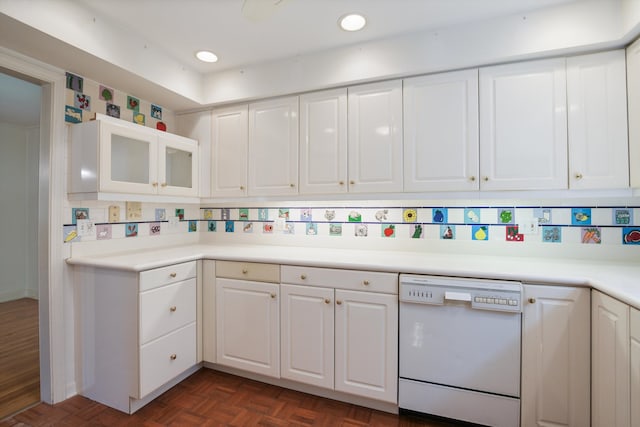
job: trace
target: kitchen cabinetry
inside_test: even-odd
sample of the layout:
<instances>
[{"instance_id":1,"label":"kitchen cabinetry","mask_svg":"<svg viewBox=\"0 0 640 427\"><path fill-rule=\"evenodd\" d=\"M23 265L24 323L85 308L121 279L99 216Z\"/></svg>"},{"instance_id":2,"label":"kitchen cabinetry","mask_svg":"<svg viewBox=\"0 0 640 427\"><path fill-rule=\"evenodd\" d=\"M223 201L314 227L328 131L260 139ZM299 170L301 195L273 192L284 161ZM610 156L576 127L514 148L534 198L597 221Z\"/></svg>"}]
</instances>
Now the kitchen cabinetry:
<instances>
[{"instance_id":1,"label":"kitchen cabinetry","mask_svg":"<svg viewBox=\"0 0 640 427\"><path fill-rule=\"evenodd\" d=\"M558 426L589 426L590 419L590 289L555 286L525 285L523 303L522 370L521 409L521 423L522 427L551 425Z\"/></svg>"},{"instance_id":2,"label":"kitchen cabinetry","mask_svg":"<svg viewBox=\"0 0 640 427\"><path fill-rule=\"evenodd\" d=\"M640 406L636 403L640 401L640 311L634 308L630 308L630 361L631 367L630 402L632 402L631 407L631 427L640 427Z\"/></svg>"},{"instance_id":3,"label":"kitchen cabinetry","mask_svg":"<svg viewBox=\"0 0 640 427\"><path fill-rule=\"evenodd\" d=\"M202 324L202 355L203 361L212 363L216 362L216 277L216 262L213 260L203 260L202 263Z\"/></svg>"},{"instance_id":4,"label":"kitchen cabinetry","mask_svg":"<svg viewBox=\"0 0 640 427\"><path fill-rule=\"evenodd\" d=\"M279 280L280 282L279 265L222 261L216 261L216 360L218 364L277 378L280 378L280 367Z\"/></svg>"},{"instance_id":5,"label":"kitchen cabinetry","mask_svg":"<svg viewBox=\"0 0 640 427\"><path fill-rule=\"evenodd\" d=\"M249 147L248 176L249 182L248 195L256 196L294 195L298 193L298 97L286 97L255 103L249 105Z\"/></svg>"},{"instance_id":6,"label":"kitchen cabinetry","mask_svg":"<svg viewBox=\"0 0 640 427\"><path fill-rule=\"evenodd\" d=\"M393 403L397 403L397 329L398 325L397 274L287 266L282 266L282 273L282 363L281 376L285 378L330 388L347 393Z\"/></svg>"},{"instance_id":7,"label":"kitchen cabinetry","mask_svg":"<svg viewBox=\"0 0 640 427\"><path fill-rule=\"evenodd\" d=\"M629 307L625 304L595 290L592 293L592 426L625 427L630 426L630 358Z\"/></svg>"},{"instance_id":8,"label":"kitchen cabinetry","mask_svg":"<svg viewBox=\"0 0 640 427\"><path fill-rule=\"evenodd\" d=\"M351 87L348 90L348 160L349 192L399 192L403 191L402 102L402 82L397 80Z\"/></svg>"},{"instance_id":9,"label":"kitchen cabinetry","mask_svg":"<svg viewBox=\"0 0 640 427\"><path fill-rule=\"evenodd\" d=\"M567 58L567 81L569 156L569 186L576 189L613 188L624 188L629 186L629 177L625 54L624 49Z\"/></svg>"},{"instance_id":10,"label":"kitchen cabinetry","mask_svg":"<svg viewBox=\"0 0 640 427\"><path fill-rule=\"evenodd\" d=\"M479 154L478 93L478 69L473 69L404 79L403 88L404 122L404 190L408 192L415 191L435 191L478 190L479 186L478 158Z\"/></svg>"},{"instance_id":11,"label":"kitchen cabinetry","mask_svg":"<svg viewBox=\"0 0 640 427\"><path fill-rule=\"evenodd\" d=\"M347 179L347 89L338 89L307 94L300 96L300 193L305 194L334 193L344 193L348 190Z\"/></svg>"},{"instance_id":12,"label":"kitchen cabinetry","mask_svg":"<svg viewBox=\"0 0 640 427\"><path fill-rule=\"evenodd\" d=\"M133 413L161 393L198 369L198 352L197 297L198 293L196 275L198 262L194 261L137 273L108 269L81 267L75 269L75 280L80 303L79 341L82 357L80 394L126 413Z\"/></svg>"},{"instance_id":13,"label":"kitchen cabinetry","mask_svg":"<svg viewBox=\"0 0 640 427\"><path fill-rule=\"evenodd\" d=\"M107 193L117 193L147 195L198 197L198 145L197 141L116 119L98 113L96 120L71 126L69 198L73 200L77 199L108 198Z\"/></svg>"},{"instance_id":14,"label":"kitchen cabinetry","mask_svg":"<svg viewBox=\"0 0 640 427\"><path fill-rule=\"evenodd\" d=\"M631 186L636 188L640 187L640 120L637 119L640 117L640 38L626 48L627 84L628 120L629 154L630 168L630 182Z\"/></svg>"},{"instance_id":15,"label":"kitchen cabinetry","mask_svg":"<svg viewBox=\"0 0 640 427\"><path fill-rule=\"evenodd\" d=\"M481 190L544 189L567 189L567 124L566 101L566 75L564 59L550 59L480 68L479 78L480 106L480 152Z\"/></svg>"},{"instance_id":16,"label":"kitchen cabinetry","mask_svg":"<svg viewBox=\"0 0 640 427\"><path fill-rule=\"evenodd\" d=\"M241 197L247 195L247 183L248 177L247 173L248 151L248 105L236 106L212 111L212 141L211 174L211 197Z\"/></svg>"}]
</instances>

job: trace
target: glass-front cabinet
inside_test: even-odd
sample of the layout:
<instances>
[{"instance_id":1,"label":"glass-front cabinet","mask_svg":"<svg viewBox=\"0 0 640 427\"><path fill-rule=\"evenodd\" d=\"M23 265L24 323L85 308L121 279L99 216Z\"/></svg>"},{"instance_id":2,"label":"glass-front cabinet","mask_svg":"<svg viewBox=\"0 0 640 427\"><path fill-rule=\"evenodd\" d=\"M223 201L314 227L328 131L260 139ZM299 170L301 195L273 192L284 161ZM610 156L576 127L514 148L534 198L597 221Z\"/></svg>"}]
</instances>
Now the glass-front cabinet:
<instances>
[{"instance_id":1,"label":"glass-front cabinet","mask_svg":"<svg viewBox=\"0 0 640 427\"><path fill-rule=\"evenodd\" d=\"M121 194L162 195L184 197L198 197L198 143L194 140L148 128L97 114L97 120L75 125L71 127L70 174L69 192L72 199L106 199L105 194Z\"/></svg>"}]
</instances>

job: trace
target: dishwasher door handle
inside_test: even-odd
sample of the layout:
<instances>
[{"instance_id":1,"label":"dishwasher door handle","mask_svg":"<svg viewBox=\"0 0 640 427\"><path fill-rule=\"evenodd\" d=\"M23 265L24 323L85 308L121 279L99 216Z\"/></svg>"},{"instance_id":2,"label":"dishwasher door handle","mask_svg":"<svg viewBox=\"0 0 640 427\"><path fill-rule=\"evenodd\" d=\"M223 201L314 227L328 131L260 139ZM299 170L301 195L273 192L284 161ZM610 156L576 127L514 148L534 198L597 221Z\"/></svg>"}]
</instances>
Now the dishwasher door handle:
<instances>
[{"instance_id":1,"label":"dishwasher door handle","mask_svg":"<svg viewBox=\"0 0 640 427\"><path fill-rule=\"evenodd\" d=\"M471 302L472 298L470 293L454 292L450 291L446 291L444 296L445 300L451 300L460 301Z\"/></svg>"}]
</instances>

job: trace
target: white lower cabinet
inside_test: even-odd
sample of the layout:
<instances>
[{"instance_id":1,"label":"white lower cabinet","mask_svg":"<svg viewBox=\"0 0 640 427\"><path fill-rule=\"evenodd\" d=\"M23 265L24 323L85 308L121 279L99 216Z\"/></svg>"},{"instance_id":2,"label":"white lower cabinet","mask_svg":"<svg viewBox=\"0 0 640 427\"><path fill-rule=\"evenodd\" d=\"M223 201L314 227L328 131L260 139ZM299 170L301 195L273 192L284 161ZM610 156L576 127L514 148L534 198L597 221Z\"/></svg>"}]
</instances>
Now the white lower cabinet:
<instances>
[{"instance_id":1,"label":"white lower cabinet","mask_svg":"<svg viewBox=\"0 0 640 427\"><path fill-rule=\"evenodd\" d=\"M640 427L640 404L637 403L640 402L640 311L631 307L630 312L630 351L631 373L631 391L630 402L635 402L635 404L631 404L631 427Z\"/></svg>"},{"instance_id":2,"label":"white lower cabinet","mask_svg":"<svg viewBox=\"0 0 640 427\"><path fill-rule=\"evenodd\" d=\"M199 368L199 340L197 262L193 261L136 273L135 272L87 267L75 267L74 272L80 311L79 334L78 340L82 357L80 380L80 394L101 403L127 413L133 413L157 396Z\"/></svg>"},{"instance_id":3,"label":"white lower cabinet","mask_svg":"<svg viewBox=\"0 0 640 427\"><path fill-rule=\"evenodd\" d=\"M589 426L590 419L590 289L558 286L524 285L522 353L521 425L525 427L534 426Z\"/></svg>"}]
</instances>

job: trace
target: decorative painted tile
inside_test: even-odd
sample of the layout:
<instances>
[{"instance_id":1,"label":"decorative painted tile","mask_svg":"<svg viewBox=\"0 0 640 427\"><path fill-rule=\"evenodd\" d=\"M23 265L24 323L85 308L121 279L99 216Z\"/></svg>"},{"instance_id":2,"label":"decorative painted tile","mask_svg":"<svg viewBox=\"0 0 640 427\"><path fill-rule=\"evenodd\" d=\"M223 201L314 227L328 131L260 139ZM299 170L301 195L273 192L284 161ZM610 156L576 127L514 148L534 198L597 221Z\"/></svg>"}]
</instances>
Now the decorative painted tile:
<instances>
[{"instance_id":1,"label":"decorative painted tile","mask_svg":"<svg viewBox=\"0 0 640 427\"><path fill-rule=\"evenodd\" d=\"M108 116L116 118L120 118L120 106L114 104L108 103L106 105L106 109L105 111Z\"/></svg>"},{"instance_id":2,"label":"decorative painted tile","mask_svg":"<svg viewBox=\"0 0 640 427\"><path fill-rule=\"evenodd\" d=\"M101 224L96 226L96 236L97 240L108 240L112 238L112 228L111 224Z\"/></svg>"},{"instance_id":3,"label":"decorative painted tile","mask_svg":"<svg viewBox=\"0 0 640 427\"><path fill-rule=\"evenodd\" d=\"M571 225L591 225L591 208L571 208Z\"/></svg>"},{"instance_id":4,"label":"decorative painted tile","mask_svg":"<svg viewBox=\"0 0 640 427\"><path fill-rule=\"evenodd\" d=\"M338 223L333 223L329 225L329 235L332 236L341 236L342 234L342 224Z\"/></svg>"},{"instance_id":5,"label":"decorative painted tile","mask_svg":"<svg viewBox=\"0 0 640 427\"><path fill-rule=\"evenodd\" d=\"M203 219L208 220L212 220L213 218L213 209L204 209L203 212Z\"/></svg>"},{"instance_id":6,"label":"decorative painted tile","mask_svg":"<svg viewBox=\"0 0 640 427\"><path fill-rule=\"evenodd\" d=\"M82 121L82 110L73 106L67 105L65 107L65 122L72 123L81 123Z\"/></svg>"},{"instance_id":7,"label":"decorative painted tile","mask_svg":"<svg viewBox=\"0 0 640 427\"><path fill-rule=\"evenodd\" d=\"M258 219L261 221L265 221L269 220L269 210L265 208L259 208L258 211Z\"/></svg>"},{"instance_id":8,"label":"decorative painted tile","mask_svg":"<svg viewBox=\"0 0 640 427\"><path fill-rule=\"evenodd\" d=\"M263 227L263 233L268 234L269 234L273 233L274 227L273 223L271 222L267 223L264 223L262 229Z\"/></svg>"},{"instance_id":9,"label":"decorative painted tile","mask_svg":"<svg viewBox=\"0 0 640 427\"><path fill-rule=\"evenodd\" d=\"M354 227L354 235L357 237L367 237L368 235L368 228L366 224L356 224Z\"/></svg>"},{"instance_id":10,"label":"decorative painted tile","mask_svg":"<svg viewBox=\"0 0 640 427\"><path fill-rule=\"evenodd\" d=\"M534 218L538 218L538 223L541 225L551 224L552 221L551 210L550 208L536 208L533 210L533 214Z\"/></svg>"},{"instance_id":11,"label":"decorative painted tile","mask_svg":"<svg viewBox=\"0 0 640 427\"><path fill-rule=\"evenodd\" d=\"M307 222L312 221L312 210L308 208L304 208L306 209L300 209L300 221L304 221Z\"/></svg>"},{"instance_id":12,"label":"decorative painted tile","mask_svg":"<svg viewBox=\"0 0 640 427\"><path fill-rule=\"evenodd\" d=\"M155 211L155 220L158 221L165 221L167 220L166 213L166 209L162 208L156 208Z\"/></svg>"},{"instance_id":13,"label":"decorative painted tile","mask_svg":"<svg viewBox=\"0 0 640 427\"><path fill-rule=\"evenodd\" d=\"M381 236L384 237L395 237L395 225L393 224L384 224L382 225L381 226Z\"/></svg>"},{"instance_id":14,"label":"decorative painted tile","mask_svg":"<svg viewBox=\"0 0 640 427\"><path fill-rule=\"evenodd\" d=\"M180 208L179 209L175 209L175 216L179 218L179 220L184 220L184 209Z\"/></svg>"},{"instance_id":15,"label":"decorative painted tile","mask_svg":"<svg viewBox=\"0 0 640 427\"><path fill-rule=\"evenodd\" d=\"M238 211L238 219L241 221L248 221L249 219L249 209L247 208L239 208Z\"/></svg>"},{"instance_id":16,"label":"decorative painted tile","mask_svg":"<svg viewBox=\"0 0 640 427\"><path fill-rule=\"evenodd\" d=\"M448 222L448 209L446 208L433 208L432 211L432 221L435 223L441 223L443 224Z\"/></svg>"},{"instance_id":17,"label":"decorative painted tile","mask_svg":"<svg viewBox=\"0 0 640 427\"><path fill-rule=\"evenodd\" d=\"M464 211L464 223L466 224L470 224L479 223L480 221L480 212L478 208L465 208ZM479 240L486 240L484 239L476 239Z\"/></svg>"},{"instance_id":18,"label":"decorative painted tile","mask_svg":"<svg viewBox=\"0 0 640 427\"><path fill-rule=\"evenodd\" d=\"M456 236L456 232L455 234L456 229L455 225L440 225L440 239L449 240L454 240Z\"/></svg>"},{"instance_id":19,"label":"decorative painted tile","mask_svg":"<svg viewBox=\"0 0 640 427\"><path fill-rule=\"evenodd\" d=\"M412 223L417 221L417 212L415 209L411 208L409 209L405 209L403 212L403 218L404 222Z\"/></svg>"},{"instance_id":20,"label":"decorative painted tile","mask_svg":"<svg viewBox=\"0 0 640 427\"><path fill-rule=\"evenodd\" d=\"M217 221L211 220L210 219L207 223L207 231L210 232L216 232L217 230Z\"/></svg>"},{"instance_id":21,"label":"decorative painted tile","mask_svg":"<svg viewBox=\"0 0 640 427\"><path fill-rule=\"evenodd\" d=\"M146 123L146 119L144 114L138 112L134 112L133 115L132 121L137 124L140 125L144 126Z\"/></svg>"},{"instance_id":22,"label":"decorative painted tile","mask_svg":"<svg viewBox=\"0 0 640 427\"><path fill-rule=\"evenodd\" d=\"M416 224L410 226L410 237L416 239L420 238L424 238L424 229L422 224Z\"/></svg>"},{"instance_id":23,"label":"decorative painted tile","mask_svg":"<svg viewBox=\"0 0 640 427\"><path fill-rule=\"evenodd\" d=\"M583 227L581 230L581 242L585 244L601 244L601 231L600 227Z\"/></svg>"},{"instance_id":24,"label":"decorative painted tile","mask_svg":"<svg viewBox=\"0 0 640 427\"><path fill-rule=\"evenodd\" d=\"M221 219L224 220L230 220L230 209L228 208L222 208L221 211Z\"/></svg>"},{"instance_id":25,"label":"decorative painted tile","mask_svg":"<svg viewBox=\"0 0 640 427\"><path fill-rule=\"evenodd\" d=\"M74 74L67 72L66 73L66 88L78 92L82 92L83 90L83 78Z\"/></svg>"},{"instance_id":26,"label":"decorative painted tile","mask_svg":"<svg viewBox=\"0 0 640 427\"><path fill-rule=\"evenodd\" d=\"M561 243L562 241L562 228L558 226L543 226L542 229L542 242Z\"/></svg>"},{"instance_id":27,"label":"decorative painted tile","mask_svg":"<svg viewBox=\"0 0 640 427\"><path fill-rule=\"evenodd\" d=\"M77 231L77 227L74 225L67 225L63 226L63 239L64 243L68 243L75 240L80 240L80 236L79 238Z\"/></svg>"},{"instance_id":28,"label":"decorative painted tile","mask_svg":"<svg viewBox=\"0 0 640 427\"><path fill-rule=\"evenodd\" d=\"M336 214L335 210L325 210L324 217L327 221L331 221L335 219Z\"/></svg>"},{"instance_id":29,"label":"decorative painted tile","mask_svg":"<svg viewBox=\"0 0 640 427\"><path fill-rule=\"evenodd\" d=\"M85 94L79 92L75 92L74 95L74 107L87 111L91 111L91 97Z\"/></svg>"},{"instance_id":30,"label":"decorative painted tile","mask_svg":"<svg viewBox=\"0 0 640 427\"><path fill-rule=\"evenodd\" d=\"M502 224L514 224L515 222L515 210L512 208L499 208L498 211L497 223Z\"/></svg>"},{"instance_id":31,"label":"decorative painted tile","mask_svg":"<svg viewBox=\"0 0 640 427\"><path fill-rule=\"evenodd\" d=\"M518 227L517 225L515 226L509 226L505 227L506 233L506 238L505 236L506 241L513 241L520 242L524 241L524 235L519 233Z\"/></svg>"},{"instance_id":32,"label":"decorative painted tile","mask_svg":"<svg viewBox=\"0 0 640 427\"><path fill-rule=\"evenodd\" d=\"M622 230L622 240L623 244L630 245L640 245L640 227L624 227Z\"/></svg>"},{"instance_id":33,"label":"decorative painted tile","mask_svg":"<svg viewBox=\"0 0 640 427\"><path fill-rule=\"evenodd\" d=\"M612 225L633 225L633 208L614 208L612 211L613 218L612 219Z\"/></svg>"},{"instance_id":34,"label":"decorative painted tile","mask_svg":"<svg viewBox=\"0 0 640 427\"><path fill-rule=\"evenodd\" d=\"M113 101L114 97L114 90L105 86L101 85L99 87L99 99L105 101L109 102Z\"/></svg>"},{"instance_id":35,"label":"decorative painted tile","mask_svg":"<svg viewBox=\"0 0 640 427\"><path fill-rule=\"evenodd\" d=\"M234 221L227 220L226 222L225 220L225 232L229 233L233 233L234 231Z\"/></svg>"},{"instance_id":36,"label":"decorative painted tile","mask_svg":"<svg viewBox=\"0 0 640 427\"><path fill-rule=\"evenodd\" d=\"M253 222L249 222L245 224L244 223L242 229L244 233L253 233L254 226Z\"/></svg>"},{"instance_id":37,"label":"decorative painted tile","mask_svg":"<svg viewBox=\"0 0 640 427\"><path fill-rule=\"evenodd\" d=\"M318 233L317 224L311 222L306 224L306 235L317 235Z\"/></svg>"},{"instance_id":38,"label":"decorative painted tile","mask_svg":"<svg viewBox=\"0 0 640 427\"><path fill-rule=\"evenodd\" d=\"M376 220L380 222L385 221L388 219L388 213L389 213L388 209L382 209L384 210L380 210L376 211L375 216Z\"/></svg>"},{"instance_id":39,"label":"decorative painted tile","mask_svg":"<svg viewBox=\"0 0 640 427\"><path fill-rule=\"evenodd\" d=\"M125 227L125 237L134 237L138 235L138 223L127 223Z\"/></svg>"},{"instance_id":40,"label":"decorative painted tile","mask_svg":"<svg viewBox=\"0 0 640 427\"><path fill-rule=\"evenodd\" d=\"M295 224L293 223L286 223L285 228L284 226L283 232L284 234L288 234L292 235L295 234Z\"/></svg>"},{"instance_id":41,"label":"decorative painted tile","mask_svg":"<svg viewBox=\"0 0 640 427\"><path fill-rule=\"evenodd\" d=\"M72 208L72 224L76 224L78 219L79 220L85 220L90 218L89 215L89 209L87 208Z\"/></svg>"},{"instance_id":42,"label":"decorative painted tile","mask_svg":"<svg viewBox=\"0 0 640 427\"><path fill-rule=\"evenodd\" d=\"M150 114L152 118L159 120L162 120L162 107L159 106L154 104L151 104L150 110Z\"/></svg>"},{"instance_id":43,"label":"decorative painted tile","mask_svg":"<svg viewBox=\"0 0 640 427\"><path fill-rule=\"evenodd\" d=\"M152 236L156 235L160 235L161 231L161 223L159 222L154 222L149 224L149 235Z\"/></svg>"},{"instance_id":44,"label":"decorative painted tile","mask_svg":"<svg viewBox=\"0 0 640 427\"><path fill-rule=\"evenodd\" d=\"M127 109L137 112L139 111L140 100L137 98L128 95L127 98Z\"/></svg>"},{"instance_id":45,"label":"decorative painted tile","mask_svg":"<svg viewBox=\"0 0 640 427\"><path fill-rule=\"evenodd\" d=\"M361 222L362 220L362 215L357 211L350 211L348 215L348 222Z\"/></svg>"},{"instance_id":46,"label":"decorative painted tile","mask_svg":"<svg viewBox=\"0 0 640 427\"><path fill-rule=\"evenodd\" d=\"M278 217L280 218L284 218L287 220L289 220L290 214L290 210L287 208L282 208L278 210Z\"/></svg>"},{"instance_id":47,"label":"decorative painted tile","mask_svg":"<svg viewBox=\"0 0 640 427\"><path fill-rule=\"evenodd\" d=\"M487 226L481 225L473 225L472 228L472 240L476 240L483 241L488 240L489 236L489 230Z\"/></svg>"},{"instance_id":48,"label":"decorative painted tile","mask_svg":"<svg viewBox=\"0 0 640 427\"><path fill-rule=\"evenodd\" d=\"M196 232L197 230L198 221L196 220L189 220L188 227L188 231L191 232Z\"/></svg>"}]
</instances>

